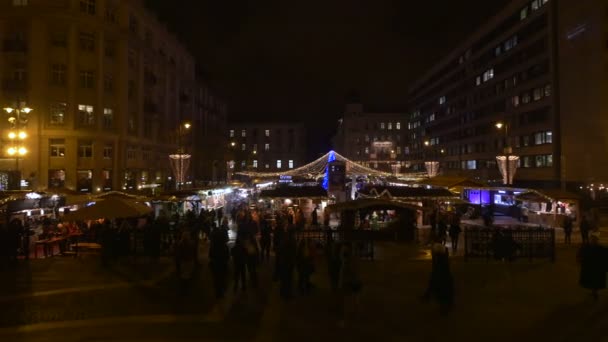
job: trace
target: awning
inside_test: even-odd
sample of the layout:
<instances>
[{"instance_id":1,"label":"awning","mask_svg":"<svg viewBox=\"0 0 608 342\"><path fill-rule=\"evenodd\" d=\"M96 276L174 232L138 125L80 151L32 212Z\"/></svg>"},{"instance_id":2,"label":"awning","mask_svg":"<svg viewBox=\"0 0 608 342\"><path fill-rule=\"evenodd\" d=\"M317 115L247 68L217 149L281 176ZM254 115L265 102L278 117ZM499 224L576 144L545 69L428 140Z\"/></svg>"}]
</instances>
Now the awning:
<instances>
[{"instance_id":1,"label":"awning","mask_svg":"<svg viewBox=\"0 0 608 342\"><path fill-rule=\"evenodd\" d=\"M79 221L99 219L112 219L121 218L140 217L149 214L152 210L151 208L143 204L115 197L111 197L106 199L97 201L95 204L64 215L62 219L66 221Z\"/></svg>"},{"instance_id":2,"label":"awning","mask_svg":"<svg viewBox=\"0 0 608 342\"><path fill-rule=\"evenodd\" d=\"M517 200L533 202L543 202L566 201L577 201L581 199L579 195L564 190L558 189L544 189L542 190L530 190L521 194L514 196Z\"/></svg>"},{"instance_id":3,"label":"awning","mask_svg":"<svg viewBox=\"0 0 608 342\"><path fill-rule=\"evenodd\" d=\"M422 201L426 200L443 201L454 201L460 198L449 191L448 189L436 188L429 189L422 187L367 187L358 192L360 197L365 198L374 198L397 199L405 201Z\"/></svg>"},{"instance_id":4,"label":"awning","mask_svg":"<svg viewBox=\"0 0 608 342\"><path fill-rule=\"evenodd\" d=\"M362 198L356 200L338 203L327 206L326 209L333 212L346 211L351 211L365 209L372 210L397 209L422 210L429 211L429 208L425 208L401 201L397 200L393 200L376 198Z\"/></svg>"},{"instance_id":5,"label":"awning","mask_svg":"<svg viewBox=\"0 0 608 342\"><path fill-rule=\"evenodd\" d=\"M463 177L436 176L436 177L424 179L415 183L422 185L427 185L435 187L443 187L449 189L457 187L466 188L473 188L488 187L488 184L484 182L475 180L469 178Z\"/></svg>"},{"instance_id":6,"label":"awning","mask_svg":"<svg viewBox=\"0 0 608 342\"><path fill-rule=\"evenodd\" d=\"M305 186L301 187L293 186L280 186L274 189L262 190L260 194L260 198L287 198L291 199L298 198L308 198L312 199L319 198L327 198L328 196L327 191L320 186Z\"/></svg>"}]
</instances>

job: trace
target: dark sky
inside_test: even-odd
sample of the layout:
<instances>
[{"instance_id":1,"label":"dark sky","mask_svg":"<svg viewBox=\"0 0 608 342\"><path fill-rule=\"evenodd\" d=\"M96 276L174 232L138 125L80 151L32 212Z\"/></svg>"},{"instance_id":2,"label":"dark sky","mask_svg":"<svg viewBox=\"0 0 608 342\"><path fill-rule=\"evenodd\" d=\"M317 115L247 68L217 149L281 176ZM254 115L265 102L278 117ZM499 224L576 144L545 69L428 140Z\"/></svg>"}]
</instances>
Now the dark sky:
<instances>
[{"instance_id":1,"label":"dark sky","mask_svg":"<svg viewBox=\"0 0 608 342\"><path fill-rule=\"evenodd\" d=\"M402 0L314 0L299 1L277 0L147 0L149 4L180 38L196 57L199 65L214 85L227 97L231 121L247 120L304 121L313 129L309 132L313 149L326 150L327 138L335 126L343 107L346 94L352 89L359 91L363 103L386 108L405 108L408 83L417 77L479 25L506 4L509 0L432 0L424 1Z\"/></svg>"}]
</instances>

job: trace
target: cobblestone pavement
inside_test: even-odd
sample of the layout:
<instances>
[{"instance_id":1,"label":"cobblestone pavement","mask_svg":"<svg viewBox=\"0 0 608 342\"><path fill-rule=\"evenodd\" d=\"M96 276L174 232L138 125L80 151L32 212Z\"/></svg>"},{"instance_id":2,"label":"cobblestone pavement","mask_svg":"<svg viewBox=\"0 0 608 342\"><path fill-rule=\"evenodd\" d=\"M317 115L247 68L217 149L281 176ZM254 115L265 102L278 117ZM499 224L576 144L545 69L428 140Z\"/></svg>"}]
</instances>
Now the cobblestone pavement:
<instances>
[{"instance_id":1,"label":"cobblestone pavement","mask_svg":"<svg viewBox=\"0 0 608 342\"><path fill-rule=\"evenodd\" d=\"M364 286L359 307L355 311L350 303L344 308L340 299L329 290L323 259L319 258L314 280L316 287L310 296L298 296L287 302L279 299L277 285L271 281L271 264L263 264L260 268L260 287L243 294L230 294L223 302L213 300L208 270L203 259L201 273L187 295L179 296L169 258L154 265L143 259L131 260L104 270L95 259L55 258L21 263L16 270L1 272L0 297L0 341L80 341L251 340L264 341L377 340L390 341L501 340L600 341L605 340L604 328L608 322L608 297L594 304L589 294L577 286L578 267L575 261L576 246L559 246L557 262L520 260L512 264L478 260L465 263L459 256L452 259L452 267L456 283L456 304L449 316L440 316L437 304L421 302L419 298L425 287L430 267L425 251L413 246L393 244L380 244L376 261L362 261L361 270Z\"/></svg>"}]
</instances>

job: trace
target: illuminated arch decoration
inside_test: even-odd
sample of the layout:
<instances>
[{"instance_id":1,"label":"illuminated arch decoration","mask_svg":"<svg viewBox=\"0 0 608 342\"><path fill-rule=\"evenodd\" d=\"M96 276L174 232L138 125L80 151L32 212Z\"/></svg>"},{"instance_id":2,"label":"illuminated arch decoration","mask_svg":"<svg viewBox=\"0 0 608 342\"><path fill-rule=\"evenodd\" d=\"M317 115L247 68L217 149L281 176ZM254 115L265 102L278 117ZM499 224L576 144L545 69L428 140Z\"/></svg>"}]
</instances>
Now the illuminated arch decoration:
<instances>
[{"instance_id":1,"label":"illuminated arch decoration","mask_svg":"<svg viewBox=\"0 0 608 342\"><path fill-rule=\"evenodd\" d=\"M426 178L426 173L401 173L395 174L374 169L363 166L346 158L335 151L331 151L316 160L310 163L295 169L288 170L281 172L262 172L244 171L234 173L254 178L275 178L283 175L292 176L297 176L306 178L317 179L323 177L325 186L325 180L328 164L331 161L335 160L344 162L346 166L346 171L347 175L356 175L378 177L395 177L401 180L408 181L415 181Z\"/></svg>"},{"instance_id":2,"label":"illuminated arch decoration","mask_svg":"<svg viewBox=\"0 0 608 342\"><path fill-rule=\"evenodd\" d=\"M518 166L519 156L513 155L504 156L506 155L500 155L496 157L498 164L499 170L502 176L503 180L503 184L508 185L513 184L513 180ZM508 158L508 163L507 161Z\"/></svg>"},{"instance_id":3,"label":"illuminated arch decoration","mask_svg":"<svg viewBox=\"0 0 608 342\"><path fill-rule=\"evenodd\" d=\"M181 184L185 184L190 162L191 155L189 154L179 153L181 154L173 154L169 155L171 163L172 170L173 170L177 185Z\"/></svg>"}]
</instances>

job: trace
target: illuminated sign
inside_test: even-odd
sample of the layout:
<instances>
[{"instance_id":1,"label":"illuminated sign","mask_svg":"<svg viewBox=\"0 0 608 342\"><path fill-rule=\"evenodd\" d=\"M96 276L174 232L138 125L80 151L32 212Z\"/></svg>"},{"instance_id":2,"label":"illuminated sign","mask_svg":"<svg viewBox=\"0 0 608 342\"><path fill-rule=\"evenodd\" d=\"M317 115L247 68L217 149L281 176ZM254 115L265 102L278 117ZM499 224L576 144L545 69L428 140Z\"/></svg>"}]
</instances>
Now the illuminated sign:
<instances>
[{"instance_id":1,"label":"illuminated sign","mask_svg":"<svg viewBox=\"0 0 608 342\"><path fill-rule=\"evenodd\" d=\"M372 143L373 147L380 148L390 148L393 146L393 142L389 141L377 141Z\"/></svg>"}]
</instances>

